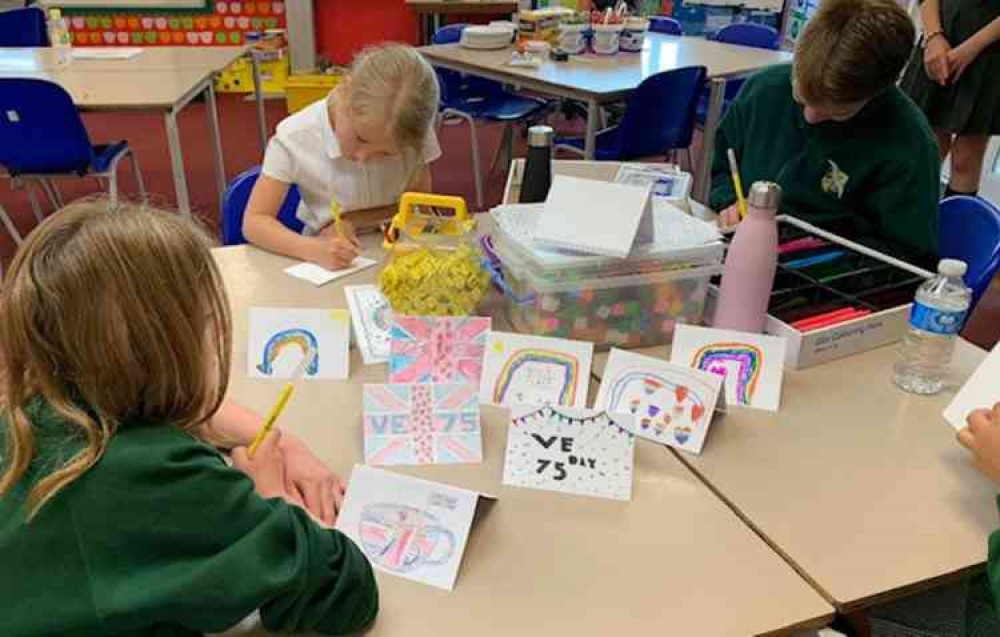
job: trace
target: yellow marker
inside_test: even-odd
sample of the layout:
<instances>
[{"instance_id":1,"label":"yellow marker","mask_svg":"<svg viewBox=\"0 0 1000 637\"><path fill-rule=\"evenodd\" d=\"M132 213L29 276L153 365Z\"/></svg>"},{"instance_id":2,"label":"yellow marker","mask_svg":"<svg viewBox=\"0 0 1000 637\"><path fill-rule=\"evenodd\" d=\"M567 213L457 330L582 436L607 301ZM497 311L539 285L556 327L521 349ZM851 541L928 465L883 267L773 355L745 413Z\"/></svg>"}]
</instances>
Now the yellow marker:
<instances>
[{"instance_id":1,"label":"yellow marker","mask_svg":"<svg viewBox=\"0 0 1000 637\"><path fill-rule=\"evenodd\" d=\"M746 216L747 210L746 201L743 192L740 175L735 155L734 150L730 148L727 153L729 163L735 192L737 199L741 221Z\"/></svg>"},{"instance_id":2,"label":"yellow marker","mask_svg":"<svg viewBox=\"0 0 1000 637\"><path fill-rule=\"evenodd\" d=\"M277 401L268 415L263 425L255 437L248 450L248 457L252 460L258 448L272 428L288 402L294 390L294 383L301 378L315 357L316 353L315 349L310 349L304 356L290 379L281 390Z\"/></svg>"}]
</instances>

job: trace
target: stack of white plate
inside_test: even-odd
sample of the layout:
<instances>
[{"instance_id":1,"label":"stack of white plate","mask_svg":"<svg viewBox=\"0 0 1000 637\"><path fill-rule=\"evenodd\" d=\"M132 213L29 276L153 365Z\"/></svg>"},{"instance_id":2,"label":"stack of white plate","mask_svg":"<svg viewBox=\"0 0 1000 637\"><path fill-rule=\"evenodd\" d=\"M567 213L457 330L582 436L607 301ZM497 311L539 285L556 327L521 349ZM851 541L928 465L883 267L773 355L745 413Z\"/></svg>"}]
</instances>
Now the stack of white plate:
<instances>
[{"instance_id":1,"label":"stack of white plate","mask_svg":"<svg viewBox=\"0 0 1000 637\"><path fill-rule=\"evenodd\" d=\"M467 27L463 30L460 44L463 47L473 49L501 49L506 47L511 44L514 33L513 29L505 26L471 26Z\"/></svg>"}]
</instances>

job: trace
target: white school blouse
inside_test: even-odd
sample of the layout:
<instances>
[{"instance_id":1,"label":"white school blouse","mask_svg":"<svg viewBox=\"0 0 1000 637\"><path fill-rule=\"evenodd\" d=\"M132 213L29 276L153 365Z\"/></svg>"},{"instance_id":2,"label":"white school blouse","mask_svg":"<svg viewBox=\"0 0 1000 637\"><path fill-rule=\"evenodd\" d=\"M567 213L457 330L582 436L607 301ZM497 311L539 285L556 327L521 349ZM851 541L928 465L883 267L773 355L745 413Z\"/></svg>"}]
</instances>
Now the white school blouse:
<instances>
[{"instance_id":1,"label":"white school blouse","mask_svg":"<svg viewBox=\"0 0 1000 637\"><path fill-rule=\"evenodd\" d=\"M302 198L296 215L305 225L304 234L316 234L332 221L330 202L335 195L343 212L390 205L397 201L416 170L440 157L441 152L433 126L428 131L422 155L408 149L403 155L365 162L356 162L343 157L328 116L326 100L320 100L281 121L268 145L263 162L262 173L274 179L298 186Z\"/></svg>"}]
</instances>

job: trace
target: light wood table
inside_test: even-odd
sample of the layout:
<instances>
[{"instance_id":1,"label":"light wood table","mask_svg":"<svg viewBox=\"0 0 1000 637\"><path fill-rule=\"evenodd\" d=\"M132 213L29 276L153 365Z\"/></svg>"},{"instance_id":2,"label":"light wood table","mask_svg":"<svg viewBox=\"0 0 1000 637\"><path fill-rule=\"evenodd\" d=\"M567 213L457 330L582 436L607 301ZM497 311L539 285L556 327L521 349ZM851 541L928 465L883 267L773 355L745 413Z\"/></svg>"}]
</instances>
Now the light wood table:
<instances>
[{"instance_id":1,"label":"light wood table","mask_svg":"<svg viewBox=\"0 0 1000 637\"><path fill-rule=\"evenodd\" d=\"M502 460L506 442L507 414L501 409L483 408L484 460L483 464L396 468L392 470L494 494L500 499L473 527L455 590L447 592L378 573L381 607L372 635L526 635L554 631L560 635L627 634L728 635L781 634L794 627L819 627L830 619L833 609L675 458L656 446L637 443L633 500L627 503L501 486ZM243 245L213 251L227 281L234 318L234 353L230 396L258 412L269 408L280 387L275 381L248 378L246 345L248 307L345 307L342 286L374 281L376 270L371 268L321 288L286 276L281 270L293 262ZM363 366L355 350L348 382L302 381L282 420L310 443L314 451L338 473L348 477L354 464L362 461L361 382L385 382L386 365Z\"/></svg>"},{"instance_id":2,"label":"light wood table","mask_svg":"<svg viewBox=\"0 0 1000 637\"><path fill-rule=\"evenodd\" d=\"M696 177L693 193L696 199L705 202L708 194L713 147L722 107L726 79L744 75L769 66L791 62L791 53L721 43L694 37L678 37L648 32L641 54L620 53L614 56L574 56L567 62L544 61L538 69L512 67L508 65L512 48L488 51L466 49L456 44L421 47L421 52L434 65L492 79L550 95L587 102L588 106L585 152L585 159L594 158L600 104L622 99L645 79L657 73L700 64L707 68L710 81L710 103L705 125L703 151Z\"/></svg>"},{"instance_id":3,"label":"light wood table","mask_svg":"<svg viewBox=\"0 0 1000 637\"><path fill-rule=\"evenodd\" d=\"M441 16L451 14L476 15L503 15L510 16L518 11L518 2L514 0L406 0L406 8L416 15L420 23L421 44L426 44L432 41L433 33L441 26Z\"/></svg>"},{"instance_id":4,"label":"light wood table","mask_svg":"<svg viewBox=\"0 0 1000 637\"><path fill-rule=\"evenodd\" d=\"M213 158L218 192L221 199L227 180L224 166L214 86L215 76L233 62L250 51L248 46L224 47L147 47L136 57L126 60L73 60L69 65L59 66L55 52L49 48L22 48L0 49L0 78L21 77L42 79L56 83L65 88L81 111L153 110L163 112L178 208L182 213L190 214L190 201L176 115L200 94L205 97L210 136L213 141ZM259 66L255 57L251 56L256 91L258 128L262 152L267 142L267 131L260 83Z\"/></svg>"},{"instance_id":5,"label":"light wood table","mask_svg":"<svg viewBox=\"0 0 1000 637\"><path fill-rule=\"evenodd\" d=\"M735 408L713 424L701 456L675 452L677 456L842 612L857 610L963 577L980 570L986 557L988 535L998 527L995 487L971 465L967 452L955 442L955 432L940 415L958 387L986 354L978 348L960 339L951 368L950 388L934 398L910 395L894 387L891 377L897 346L887 346L801 371L785 371L780 410L776 413ZM666 346L636 351L659 358L670 359ZM595 376L600 378L607 355L595 356Z\"/></svg>"}]
</instances>

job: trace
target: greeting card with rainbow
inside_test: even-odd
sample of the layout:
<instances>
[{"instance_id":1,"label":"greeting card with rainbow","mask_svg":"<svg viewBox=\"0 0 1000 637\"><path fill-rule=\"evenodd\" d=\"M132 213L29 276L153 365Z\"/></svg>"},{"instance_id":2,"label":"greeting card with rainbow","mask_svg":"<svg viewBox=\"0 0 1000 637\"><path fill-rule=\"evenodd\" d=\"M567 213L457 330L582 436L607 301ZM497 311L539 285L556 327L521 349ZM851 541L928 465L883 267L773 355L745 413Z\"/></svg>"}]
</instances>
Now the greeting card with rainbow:
<instances>
[{"instance_id":1,"label":"greeting card with rainbow","mask_svg":"<svg viewBox=\"0 0 1000 637\"><path fill-rule=\"evenodd\" d=\"M304 379L346 379L349 371L349 361L348 357L350 316L347 310L336 309L251 308L249 316L247 348L247 369L250 377L287 380L309 350L316 351L315 359L306 367Z\"/></svg>"},{"instance_id":2,"label":"greeting card with rainbow","mask_svg":"<svg viewBox=\"0 0 1000 637\"><path fill-rule=\"evenodd\" d=\"M724 378L725 395L727 403L740 406L777 411L780 401L783 370L786 354L786 340L780 337L684 325L678 325L674 338L671 356L671 362L714 374Z\"/></svg>"}]
</instances>

